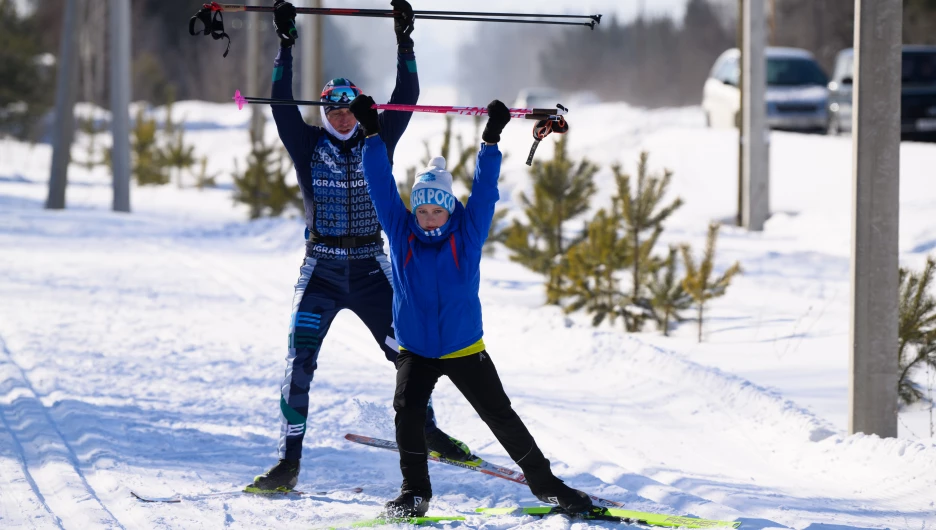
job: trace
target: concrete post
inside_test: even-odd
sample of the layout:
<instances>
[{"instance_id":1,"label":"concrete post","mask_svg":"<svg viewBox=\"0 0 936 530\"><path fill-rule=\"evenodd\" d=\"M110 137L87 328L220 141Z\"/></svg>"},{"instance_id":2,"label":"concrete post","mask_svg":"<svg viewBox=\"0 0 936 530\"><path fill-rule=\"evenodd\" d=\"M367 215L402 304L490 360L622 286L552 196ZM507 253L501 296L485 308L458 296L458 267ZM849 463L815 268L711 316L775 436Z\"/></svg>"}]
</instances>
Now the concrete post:
<instances>
[{"instance_id":1,"label":"concrete post","mask_svg":"<svg viewBox=\"0 0 936 530\"><path fill-rule=\"evenodd\" d=\"M897 436L898 271L899 165L902 21L902 5L899 1L855 0L853 114L853 210L851 276L849 431L891 437Z\"/></svg>"},{"instance_id":2,"label":"concrete post","mask_svg":"<svg viewBox=\"0 0 936 530\"><path fill-rule=\"evenodd\" d=\"M260 12L247 12L246 16L247 38L247 56L245 73L247 94L257 95L260 86L259 79L260 45L261 41L260 26ZM262 139L263 123L262 105L250 105L251 115L251 131Z\"/></svg>"},{"instance_id":3,"label":"concrete post","mask_svg":"<svg viewBox=\"0 0 936 530\"><path fill-rule=\"evenodd\" d=\"M110 93L112 119L111 123L113 140L112 155L113 185L113 211L130 212L130 178L131 174L129 105L131 96L131 80L130 67L131 43L130 0L110 0L110 39L111 74Z\"/></svg>"},{"instance_id":4,"label":"concrete post","mask_svg":"<svg viewBox=\"0 0 936 530\"><path fill-rule=\"evenodd\" d=\"M50 173L48 195L46 205L46 209L64 209L68 167L70 163L70 151L74 136L75 125L74 110L78 80L77 14L79 7L79 0L68 0L65 5L59 53L57 59L57 79L54 126L52 133L53 152Z\"/></svg>"},{"instance_id":5,"label":"concrete post","mask_svg":"<svg viewBox=\"0 0 936 530\"><path fill-rule=\"evenodd\" d=\"M299 41L301 48L301 99L315 101L319 100L321 89L325 83L322 74L322 59L323 31L324 16L313 15L304 17ZM305 108L305 120L312 124L321 125L321 119L319 107L310 106ZM306 0L307 7L314 8L322 8L322 0Z\"/></svg>"},{"instance_id":6,"label":"concrete post","mask_svg":"<svg viewBox=\"0 0 936 530\"><path fill-rule=\"evenodd\" d=\"M742 183L743 199L742 220L743 226L752 231L761 231L769 215L769 173L765 92L766 94L766 58L765 54L766 32L765 6L763 0L745 0L744 9L742 67L743 88L742 127L743 135L742 160L743 179Z\"/></svg>"}]
</instances>

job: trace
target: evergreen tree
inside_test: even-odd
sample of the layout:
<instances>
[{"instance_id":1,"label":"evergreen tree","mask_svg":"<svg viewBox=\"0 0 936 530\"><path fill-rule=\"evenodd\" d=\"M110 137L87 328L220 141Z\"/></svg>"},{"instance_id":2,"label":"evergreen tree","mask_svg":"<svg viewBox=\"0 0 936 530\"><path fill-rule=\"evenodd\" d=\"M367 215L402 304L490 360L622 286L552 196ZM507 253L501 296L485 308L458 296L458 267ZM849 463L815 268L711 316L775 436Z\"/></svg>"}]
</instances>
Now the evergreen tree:
<instances>
[{"instance_id":1,"label":"evergreen tree","mask_svg":"<svg viewBox=\"0 0 936 530\"><path fill-rule=\"evenodd\" d=\"M214 187L217 185L216 180L218 173L209 174L207 170L208 160L207 156L203 156L198 163L200 168L196 178L196 186L200 191L207 187Z\"/></svg>"},{"instance_id":2,"label":"evergreen tree","mask_svg":"<svg viewBox=\"0 0 936 530\"><path fill-rule=\"evenodd\" d=\"M168 100L165 106L166 110L166 116L163 128L163 134L166 138L167 142L161 153L163 163L170 170L174 169L178 188L182 189L182 171L190 169L195 163L194 146L186 144L184 138L184 119L177 122L173 122L173 110L175 99L175 91L171 86L168 90Z\"/></svg>"},{"instance_id":3,"label":"evergreen tree","mask_svg":"<svg viewBox=\"0 0 936 530\"><path fill-rule=\"evenodd\" d=\"M169 182L161 152L157 144L157 125L155 119L146 118L142 107L137 112L131 141L132 163L132 172L139 185L163 185Z\"/></svg>"},{"instance_id":4,"label":"evergreen tree","mask_svg":"<svg viewBox=\"0 0 936 530\"><path fill-rule=\"evenodd\" d=\"M616 271L624 267L630 259L627 247L619 236L620 215L613 210L609 213L602 208L587 226L584 238L569 249L565 263L567 283L560 291L560 297L570 300L564 307L566 313L584 309L592 316L592 324L596 326L607 319L613 324L618 317L624 318L627 326L628 318L627 304L628 298L620 289L619 281L615 276Z\"/></svg>"},{"instance_id":5,"label":"evergreen tree","mask_svg":"<svg viewBox=\"0 0 936 530\"><path fill-rule=\"evenodd\" d=\"M41 57L43 50L42 36L45 32L34 16L24 17L18 14L14 0L0 0L0 66L0 135L9 134L20 139L35 139L39 132L40 119L52 105L54 90L54 71L43 64Z\"/></svg>"},{"instance_id":6,"label":"evergreen tree","mask_svg":"<svg viewBox=\"0 0 936 530\"><path fill-rule=\"evenodd\" d=\"M695 301L698 311L698 341L702 342L702 330L704 318L704 306L709 300L724 295L726 290L734 276L742 271L739 262L735 263L716 279L711 278L714 266L715 248L718 231L721 226L717 223L711 223L709 227L705 250L702 261L698 265L692 256L689 244L681 247L683 258L686 268L686 276L683 280L683 287Z\"/></svg>"},{"instance_id":7,"label":"evergreen tree","mask_svg":"<svg viewBox=\"0 0 936 530\"><path fill-rule=\"evenodd\" d=\"M569 238L563 234L563 224L587 211L595 189L593 178L599 167L584 159L577 164L567 158L567 133L555 143L553 158L547 162L535 161L530 171L533 183L533 198L521 193L520 200L529 224L525 225L516 220L505 231L503 242L513 252L512 259L535 271L547 276L547 303L558 304L565 282L563 270L565 255L571 246L581 240L582 234Z\"/></svg>"},{"instance_id":8,"label":"evergreen tree","mask_svg":"<svg viewBox=\"0 0 936 530\"><path fill-rule=\"evenodd\" d=\"M84 159L73 161L76 165L90 171L99 166L108 165L108 160L106 150L101 148L98 144L98 135L107 131L107 127L102 123L98 123L92 115L87 118L77 118L77 128L82 134L84 141Z\"/></svg>"},{"instance_id":9,"label":"evergreen tree","mask_svg":"<svg viewBox=\"0 0 936 530\"><path fill-rule=\"evenodd\" d=\"M913 273L901 267L899 274L900 289L899 308L899 329L898 365L899 369L898 393L901 400L909 405L924 397L923 393L915 387L910 378L913 371L922 366L928 365L932 368L936 368L936 301L929 292L936 269L936 261L929 257L921 273Z\"/></svg>"},{"instance_id":10,"label":"evergreen tree","mask_svg":"<svg viewBox=\"0 0 936 530\"><path fill-rule=\"evenodd\" d=\"M253 128L250 132L251 150L247 158L247 166L241 174L236 159L233 178L235 185L234 201L248 204L250 219L256 219L264 215L272 217L281 215L290 204L302 209L302 201L298 185L291 186L286 183L288 172L285 155L282 148L276 143L265 145L262 126L257 133Z\"/></svg>"},{"instance_id":11,"label":"evergreen tree","mask_svg":"<svg viewBox=\"0 0 936 530\"><path fill-rule=\"evenodd\" d=\"M690 308L693 300L683 287L682 282L676 279L676 274L678 254L678 247L670 246L667 258L663 261L662 265L654 270L648 287L653 315L659 329L663 332L664 336L668 336L670 321L680 322L684 320L680 314L680 312Z\"/></svg>"},{"instance_id":12,"label":"evergreen tree","mask_svg":"<svg viewBox=\"0 0 936 530\"><path fill-rule=\"evenodd\" d=\"M676 198L668 205L661 208L660 203L666 193L672 177L672 172L666 169L662 176L648 176L649 154L645 151L640 153L636 183L636 189L632 191L630 175L622 173L619 165L612 167L619 192L614 200L620 204L625 233L625 241L629 247L631 280L632 284L630 305L644 309L643 316L652 316L651 301L642 294L648 277L660 264L652 256L652 251L663 229L663 223L682 203L681 198ZM633 312L634 320L629 327L629 331L638 331L642 326L642 319L638 317L639 312Z\"/></svg>"},{"instance_id":13,"label":"evergreen tree","mask_svg":"<svg viewBox=\"0 0 936 530\"><path fill-rule=\"evenodd\" d=\"M412 189L415 184L415 179L416 173L419 169L415 166L411 166L406 171L406 178L402 182L398 181L397 184L399 194L405 206L409 209ZM424 167L428 164L427 160L423 165Z\"/></svg>"}]
</instances>

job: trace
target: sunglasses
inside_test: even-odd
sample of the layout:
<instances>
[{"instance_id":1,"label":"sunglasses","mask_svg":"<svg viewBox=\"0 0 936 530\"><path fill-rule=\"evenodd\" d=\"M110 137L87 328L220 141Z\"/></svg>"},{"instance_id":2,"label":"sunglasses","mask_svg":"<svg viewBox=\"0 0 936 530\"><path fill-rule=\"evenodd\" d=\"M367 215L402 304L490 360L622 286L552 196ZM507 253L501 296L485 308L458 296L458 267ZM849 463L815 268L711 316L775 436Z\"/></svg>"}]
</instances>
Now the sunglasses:
<instances>
[{"instance_id":1,"label":"sunglasses","mask_svg":"<svg viewBox=\"0 0 936 530\"><path fill-rule=\"evenodd\" d=\"M361 92L356 86L336 86L322 92L321 97L322 100L338 103L347 103L353 100L357 96L361 94Z\"/></svg>"}]
</instances>

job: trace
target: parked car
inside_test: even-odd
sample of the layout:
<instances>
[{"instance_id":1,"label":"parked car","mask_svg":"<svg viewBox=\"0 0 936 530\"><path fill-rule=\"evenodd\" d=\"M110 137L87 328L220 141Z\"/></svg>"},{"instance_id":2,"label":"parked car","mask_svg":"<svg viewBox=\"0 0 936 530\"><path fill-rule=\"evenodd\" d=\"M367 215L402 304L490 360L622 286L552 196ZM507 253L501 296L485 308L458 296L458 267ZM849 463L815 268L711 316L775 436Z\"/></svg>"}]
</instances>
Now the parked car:
<instances>
[{"instance_id":1,"label":"parked car","mask_svg":"<svg viewBox=\"0 0 936 530\"><path fill-rule=\"evenodd\" d=\"M936 46L904 46L902 50L901 121L901 134L903 138L936 139ZM852 48L841 50L837 56L832 79L829 84L829 122L827 127L829 134L850 131L852 123L852 87L854 71L854 53Z\"/></svg>"},{"instance_id":2,"label":"parked car","mask_svg":"<svg viewBox=\"0 0 936 530\"><path fill-rule=\"evenodd\" d=\"M767 47L766 52L766 88L767 120L769 128L802 131L825 131L828 121L828 78L809 51L795 48ZM718 128L737 127L740 122L740 51L736 48L724 51L715 62L709 76L704 85L702 106L709 126Z\"/></svg>"},{"instance_id":3,"label":"parked car","mask_svg":"<svg viewBox=\"0 0 936 530\"><path fill-rule=\"evenodd\" d=\"M563 103L561 92L555 89L546 87L539 87L537 88L530 88L522 89L518 94L513 106L515 108L525 108L529 109L538 108L556 108L557 104Z\"/></svg>"}]
</instances>

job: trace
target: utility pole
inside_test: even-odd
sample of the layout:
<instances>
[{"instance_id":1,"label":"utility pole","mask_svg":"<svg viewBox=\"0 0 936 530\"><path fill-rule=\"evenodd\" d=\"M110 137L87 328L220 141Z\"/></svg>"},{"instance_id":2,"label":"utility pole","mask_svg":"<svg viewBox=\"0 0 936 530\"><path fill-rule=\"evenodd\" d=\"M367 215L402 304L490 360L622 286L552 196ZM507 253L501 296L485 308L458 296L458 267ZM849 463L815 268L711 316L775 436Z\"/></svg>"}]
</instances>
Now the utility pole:
<instances>
[{"instance_id":1,"label":"utility pole","mask_svg":"<svg viewBox=\"0 0 936 530\"><path fill-rule=\"evenodd\" d=\"M74 135L75 124L74 109L78 81L77 70L78 51L77 40L77 15L79 0L67 0L64 13L58 62L54 127L52 135L53 152L50 173L48 195L46 205L46 209L64 209L68 167L70 163L70 151Z\"/></svg>"},{"instance_id":2,"label":"utility pole","mask_svg":"<svg viewBox=\"0 0 936 530\"><path fill-rule=\"evenodd\" d=\"M745 0L743 29L742 74L743 81L742 132L742 160L743 180L742 221L744 227L751 231L762 231L769 214L769 147L767 142L766 103L765 99L766 87L766 71L765 40L766 26L764 0Z\"/></svg>"},{"instance_id":3,"label":"utility pole","mask_svg":"<svg viewBox=\"0 0 936 530\"><path fill-rule=\"evenodd\" d=\"M130 62L131 43L130 0L110 0L110 39L111 74L110 94L112 118L111 122L113 142L112 153L113 189L113 211L130 212L130 175L131 171L130 148L129 104L131 95Z\"/></svg>"},{"instance_id":4,"label":"utility pole","mask_svg":"<svg viewBox=\"0 0 936 530\"><path fill-rule=\"evenodd\" d=\"M320 92L325 83L322 72L323 64L323 32L324 16L308 16L303 19L304 25L299 41L302 49L301 64L301 97L305 100L317 101L320 97ZM306 108L305 120L313 124L321 125L321 116L318 108L311 106ZM306 0L307 7L314 8L322 8L322 0Z\"/></svg>"},{"instance_id":5,"label":"utility pole","mask_svg":"<svg viewBox=\"0 0 936 530\"><path fill-rule=\"evenodd\" d=\"M257 94L259 89L259 63L261 43L260 26L260 16L258 12L247 12L246 16L247 38L247 55L245 76L246 80L245 84L248 94ZM261 105L250 105L251 113L250 132L258 139L262 138L264 123Z\"/></svg>"},{"instance_id":6,"label":"utility pole","mask_svg":"<svg viewBox=\"0 0 936 530\"><path fill-rule=\"evenodd\" d=\"M768 45L776 45L776 0L769 0L769 24L770 30L768 40Z\"/></svg>"},{"instance_id":7,"label":"utility pole","mask_svg":"<svg viewBox=\"0 0 936 530\"><path fill-rule=\"evenodd\" d=\"M736 33L736 37L737 47L739 51L739 74L738 78L739 100L739 114L735 124L738 132L737 157L737 206L736 225L740 227L743 226L744 190L744 124L740 117L740 113L744 107L744 87L745 81L744 74L744 70L742 66L744 55L744 42L745 0L738 0L738 13Z\"/></svg>"},{"instance_id":8,"label":"utility pole","mask_svg":"<svg viewBox=\"0 0 936 530\"><path fill-rule=\"evenodd\" d=\"M898 374L898 273L899 165L902 22L902 3L897 1L855 0L853 112L853 223L852 227L849 414L849 432L897 437Z\"/></svg>"}]
</instances>

